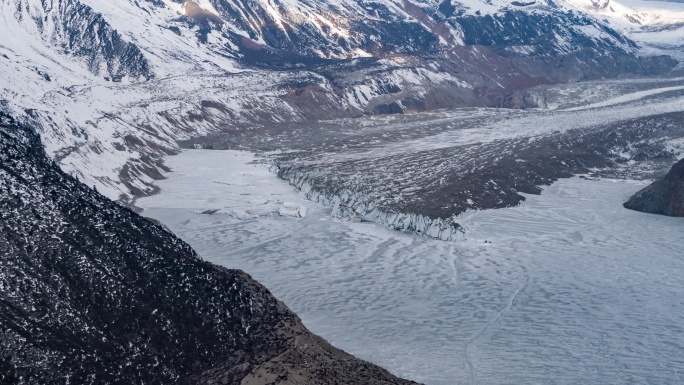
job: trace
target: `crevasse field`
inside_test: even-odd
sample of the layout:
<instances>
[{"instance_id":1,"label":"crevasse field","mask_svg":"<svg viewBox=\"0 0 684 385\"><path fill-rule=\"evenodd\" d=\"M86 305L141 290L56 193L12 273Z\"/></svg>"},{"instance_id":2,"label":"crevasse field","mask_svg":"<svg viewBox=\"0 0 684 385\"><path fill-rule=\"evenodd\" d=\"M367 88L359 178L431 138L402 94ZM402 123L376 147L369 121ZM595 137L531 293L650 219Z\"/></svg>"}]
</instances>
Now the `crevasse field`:
<instances>
[{"instance_id":1,"label":"crevasse field","mask_svg":"<svg viewBox=\"0 0 684 385\"><path fill-rule=\"evenodd\" d=\"M682 247L684 220L639 213L621 208L622 202L645 185L644 181L564 179L545 189L541 196L530 196L521 207L468 213L459 220L467 229L467 241L455 243L433 240L384 228L374 224L333 220L327 214L329 208L313 203L269 171L266 164L250 164L256 158L245 152L192 150L168 159L167 163L175 172L159 183L161 194L137 201L146 215L160 220L211 262L247 271L302 317L306 326L344 350L385 367L398 375L430 385L476 384L684 384L684 251Z\"/></svg>"}]
</instances>

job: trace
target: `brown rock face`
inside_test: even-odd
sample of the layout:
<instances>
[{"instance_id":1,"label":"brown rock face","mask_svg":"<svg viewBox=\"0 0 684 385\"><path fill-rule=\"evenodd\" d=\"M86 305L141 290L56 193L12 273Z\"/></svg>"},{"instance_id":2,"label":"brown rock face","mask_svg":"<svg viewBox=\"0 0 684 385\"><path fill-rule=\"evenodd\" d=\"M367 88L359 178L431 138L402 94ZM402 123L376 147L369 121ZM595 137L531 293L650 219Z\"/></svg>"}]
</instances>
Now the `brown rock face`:
<instances>
[{"instance_id":1,"label":"brown rock face","mask_svg":"<svg viewBox=\"0 0 684 385\"><path fill-rule=\"evenodd\" d=\"M624 205L626 208L644 212L679 217L684 217L684 158L672 167L670 171L666 176L633 195Z\"/></svg>"}]
</instances>

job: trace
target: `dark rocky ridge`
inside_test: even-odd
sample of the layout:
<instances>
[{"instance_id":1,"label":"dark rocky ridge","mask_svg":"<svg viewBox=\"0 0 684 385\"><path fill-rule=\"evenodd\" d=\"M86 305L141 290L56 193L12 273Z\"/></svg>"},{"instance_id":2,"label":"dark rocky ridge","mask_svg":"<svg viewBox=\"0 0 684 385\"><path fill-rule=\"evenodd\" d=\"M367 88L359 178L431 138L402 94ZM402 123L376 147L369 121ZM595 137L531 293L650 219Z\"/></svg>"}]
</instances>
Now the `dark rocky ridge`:
<instances>
[{"instance_id":1,"label":"dark rocky ridge","mask_svg":"<svg viewBox=\"0 0 684 385\"><path fill-rule=\"evenodd\" d=\"M44 153L39 138L31 129L18 125L8 116L0 114L0 383L5 384L135 384L204 383L225 384L248 383L252 384L283 383L409 384L384 370L339 351L306 330L296 315L244 272L227 269L202 261L190 247L163 228L112 202L61 171Z\"/></svg>"},{"instance_id":2,"label":"dark rocky ridge","mask_svg":"<svg viewBox=\"0 0 684 385\"><path fill-rule=\"evenodd\" d=\"M633 195L624 205L625 208L648 213L659 214L678 217L684 217L684 158L672 167L670 171L663 177L652 184Z\"/></svg>"}]
</instances>

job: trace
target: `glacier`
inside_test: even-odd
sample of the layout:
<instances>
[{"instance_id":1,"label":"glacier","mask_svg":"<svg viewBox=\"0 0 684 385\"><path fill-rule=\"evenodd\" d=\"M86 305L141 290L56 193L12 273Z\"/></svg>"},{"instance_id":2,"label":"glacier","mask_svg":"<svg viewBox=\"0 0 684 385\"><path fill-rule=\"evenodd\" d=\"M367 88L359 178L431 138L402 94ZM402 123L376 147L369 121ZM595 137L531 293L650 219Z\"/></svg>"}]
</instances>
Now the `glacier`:
<instances>
[{"instance_id":1,"label":"glacier","mask_svg":"<svg viewBox=\"0 0 684 385\"><path fill-rule=\"evenodd\" d=\"M461 242L446 242L357 220L334 218L333 207L308 200L306 194L276 177L268 161L244 152L230 151L188 150L167 160L172 171L168 179L156 182L162 193L138 201L145 215L160 220L196 249L206 260L244 270L270 287L274 295L298 313L309 329L349 352L389 369L392 373L430 385L542 383L546 384L677 383L684 381L684 326L684 283L680 276L684 269L680 241L684 220L624 210L622 203L649 181L578 177L562 179L543 190L541 195L527 195L521 206L494 210L467 211L458 218L467 234ZM265 203L276 205L286 202L307 207L307 217L203 215L199 211L259 208Z\"/></svg>"}]
</instances>

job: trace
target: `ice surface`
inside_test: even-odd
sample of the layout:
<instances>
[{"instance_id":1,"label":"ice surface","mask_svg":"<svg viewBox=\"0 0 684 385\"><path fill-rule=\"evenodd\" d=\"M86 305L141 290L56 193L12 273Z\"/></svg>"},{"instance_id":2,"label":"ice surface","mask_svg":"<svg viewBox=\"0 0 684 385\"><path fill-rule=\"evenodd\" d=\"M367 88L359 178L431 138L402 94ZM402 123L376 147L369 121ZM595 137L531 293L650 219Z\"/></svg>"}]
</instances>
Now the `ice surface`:
<instances>
[{"instance_id":1,"label":"ice surface","mask_svg":"<svg viewBox=\"0 0 684 385\"><path fill-rule=\"evenodd\" d=\"M648 182L564 179L545 189L541 196L530 196L522 207L469 213L461 218L469 239L459 243L438 241L386 229L371 223L329 220L326 208L304 199L301 194L274 176L265 164L253 164L253 155L230 151L191 150L167 160L175 172L169 179L158 183L163 193L138 201L147 215L159 219L190 244L207 260L250 273L303 318L305 325L340 348L385 367L396 374L432 385L470 384L531 384L684 383L684 255L681 244L684 220L639 213L621 208L622 202ZM226 215L199 215L194 212L211 209L253 210L272 203L274 208L299 205L308 208L306 217L257 216L243 219Z\"/></svg>"},{"instance_id":2,"label":"ice surface","mask_svg":"<svg viewBox=\"0 0 684 385\"><path fill-rule=\"evenodd\" d=\"M305 217L307 213L307 208L303 205L291 202L283 202L281 207L279 209L278 213L282 216L300 217L301 218Z\"/></svg>"}]
</instances>

